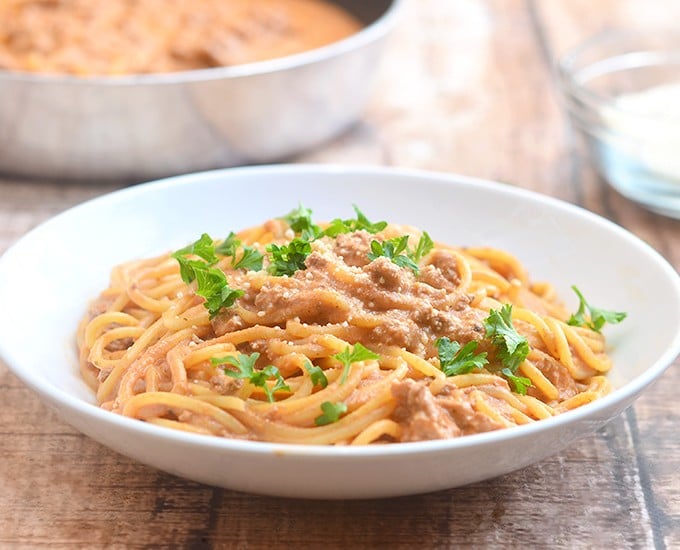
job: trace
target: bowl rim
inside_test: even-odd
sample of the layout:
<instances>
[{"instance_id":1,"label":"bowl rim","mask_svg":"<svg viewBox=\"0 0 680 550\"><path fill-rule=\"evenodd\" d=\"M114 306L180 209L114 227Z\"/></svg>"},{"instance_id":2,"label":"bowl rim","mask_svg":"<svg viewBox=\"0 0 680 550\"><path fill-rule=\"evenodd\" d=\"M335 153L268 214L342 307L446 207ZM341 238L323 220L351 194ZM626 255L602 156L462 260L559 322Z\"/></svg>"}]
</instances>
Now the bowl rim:
<instances>
[{"instance_id":1,"label":"bowl rim","mask_svg":"<svg viewBox=\"0 0 680 550\"><path fill-rule=\"evenodd\" d=\"M657 359L640 374L602 398L576 409L530 424L456 438L385 445L341 446L312 445L250 441L190 433L154 425L112 413L56 387L32 371L22 371L10 347L0 337L0 357L4 358L9 370L34 391L51 403L76 414L106 423L112 423L116 428L154 439L219 452L256 455L303 456L331 460L340 457L347 459L384 458L425 453L448 453L458 449L496 445L510 439L528 437L541 432L570 425L610 410L622 403L632 403L636 396L662 374L680 353L680 325L671 343ZM537 192L494 181L455 174L423 170L376 166L320 164L295 164L291 165L268 165L221 169L169 177L125 188L90 199L70 208L38 225L23 236L0 256L0 276L5 264L23 240L39 231L45 231L75 210L86 209L92 205L113 199L129 198L170 187L193 185L200 181L238 177L242 174L256 174L273 177L288 174L315 174L321 177L337 174L356 176L369 175L389 178L402 177L425 180L443 186L474 187L527 200L561 210L611 232L654 259L672 282L676 293L675 298L680 305L680 275L662 255L640 238L613 222L581 207ZM613 418L611 414L597 423L597 427Z\"/></svg>"},{"instance_id":2,"label":"bowl rim","mask_svg":"<svg viewBox=\"0 0 680 550\"><path fill-rule=\"evenodd\" d=\"M630 40L642 40L651 38L650 34L643 31L617 28L601 31L580 42L555 60L554 69L557 74L559 83L568 100L575 100L594 111L598 111L604 108L633 119L653 121L662 124L674 125L672 121L660 116L633 112L619 105L615 98L593 91L576 77L584 69L576 69L575 66L579 57L592 48L608 43L618 43ZM675 48L669 46L668 51L676 51L680 57L680 39L677 33L670 30L655 31L654 37L666 38L671 42L678 43ZM638 48L634 51L608 56L585 66L587 67L623 55L627 55L644 53L644 48ZM569 108L579 108L570 103ZM634 67L648 66L642 63Z\"/></svg>"},{"instance_id":3,"label":"bowl rim","mask_svg":"<svg viewBox=\"0 0 680 550\"><path fill-rule=\"evenodd\" d=\"M86 86L128 87L137 85L158 86L250 77L294 69L322 62L359 49L377 41L389 33L395 24L396 19L402 8L404 0L389 0L389 4L385 11L376 19L356 32L344 38L320 47L281 57L259 61L228 66L161 73L136 73L111 76L103 75L84 76L8 70L0 69L0 80L26 83L60 85L79 87Z\"/></svg>"}]
</instances>

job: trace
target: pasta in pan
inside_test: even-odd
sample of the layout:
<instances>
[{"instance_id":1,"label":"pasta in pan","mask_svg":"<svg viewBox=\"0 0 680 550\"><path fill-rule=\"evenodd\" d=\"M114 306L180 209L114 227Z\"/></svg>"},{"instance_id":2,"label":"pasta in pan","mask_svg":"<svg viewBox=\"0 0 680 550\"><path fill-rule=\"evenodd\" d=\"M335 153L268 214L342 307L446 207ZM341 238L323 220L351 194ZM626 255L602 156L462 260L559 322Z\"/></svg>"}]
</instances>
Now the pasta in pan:
<instances>
[{"instance_id":1,"label":"pasta in pan","mask_svg":"<svg viewBox=\"0 0 680 550\"><path fill-rule=\"evenodd\" d=\"M571 316L548 283L533 283L521 263L508 252L489 248L460 248L433 242L427 233L411 227L370 221L355 207L357 217L315 225L310 211L301 206L287 215L215 242L207 235L173 254L128 262L113 269L110 286L94 301L77 330L82 374L104 409L161 426L224 437L286 443L355 445L449 438L530 423L579 407L610 391L605 374L611 367L601 330L605 322L620 322L626 315L590 306L577 288L581 308Z\"/></svg>"}]
</instances>

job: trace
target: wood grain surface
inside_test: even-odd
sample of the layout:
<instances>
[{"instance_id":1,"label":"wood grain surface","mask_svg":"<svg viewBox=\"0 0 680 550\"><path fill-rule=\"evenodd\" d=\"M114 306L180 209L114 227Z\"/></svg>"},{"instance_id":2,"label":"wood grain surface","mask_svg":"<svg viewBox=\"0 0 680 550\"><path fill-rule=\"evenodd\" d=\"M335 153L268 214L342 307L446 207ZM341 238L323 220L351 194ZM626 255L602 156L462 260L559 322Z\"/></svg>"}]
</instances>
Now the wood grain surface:
<instances>
[{"instance_id":1,"label":"wood grain surface","mask_svg":"<svg viewBox=\"0 0 680 550\"><path fill-rule=\"evenodd\" d=\"M678 360L629 410L593 436L540 463L500 478L433 494L385 500L332 502L302 501L255 496L204 486L161 473L117 454L80 435L52 413L0 363L0 548L206 548L323 547L458 548L680 548L680 407L677 400L680 372ZM649 242L678 269L680 265L680 223L645 211L611 190L593 171L563 111L553 69L554 58L596 30L623 25L660 27L680 20L680 2L673 0L570 0L406 0L399 26L388 45L372 99L363 118L346 134L292 161L382 164L439 170L500 180L576 203L607 217ZM0 253L34 225L71 206L121 186L20 180L0 177Z\"/></svg>"}]
</instances>

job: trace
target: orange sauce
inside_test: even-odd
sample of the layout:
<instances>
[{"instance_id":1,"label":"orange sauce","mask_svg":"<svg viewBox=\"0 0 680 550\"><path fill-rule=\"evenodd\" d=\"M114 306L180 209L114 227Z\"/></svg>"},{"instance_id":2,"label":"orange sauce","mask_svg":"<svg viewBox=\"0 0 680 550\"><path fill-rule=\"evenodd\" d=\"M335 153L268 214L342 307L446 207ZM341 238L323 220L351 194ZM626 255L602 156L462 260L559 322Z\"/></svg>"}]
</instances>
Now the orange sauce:
<instances>
[{"instance_id":1,"label":"orange sauce","mask_svg":"<svg viewBox=\"0 0 680 550\"><path fill-rule=\"evenodd\" d=\"M276 58L320 47L351 35L361 28L360 22L340 7L326 0L1 0L0 5L0 70L82 75L110 75L182 71L240 64Z\"/></svg>"}]
</instances>

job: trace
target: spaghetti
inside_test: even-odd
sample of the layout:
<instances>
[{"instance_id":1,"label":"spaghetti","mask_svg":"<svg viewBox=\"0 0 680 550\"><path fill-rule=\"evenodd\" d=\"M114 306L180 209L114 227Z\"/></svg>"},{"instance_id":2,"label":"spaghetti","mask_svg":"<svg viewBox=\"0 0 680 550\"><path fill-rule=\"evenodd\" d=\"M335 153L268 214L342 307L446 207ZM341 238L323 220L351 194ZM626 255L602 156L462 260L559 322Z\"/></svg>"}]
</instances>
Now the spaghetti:
<instances>
[{"instance_id":1,"label":"spaghetti","mask_svg":"<svg viewBox=\"0 0 680 550\"><path fill-rule=\"evenodd\" d=\"M110 286L93 302L78 330L81 371L103 408L125 416L184 431L234 438L286 443L358 445L449 438L530 423L579 407L607 393L611 389L604 375L611 367L603 336L589 322L574 323L549 284L532 282L516 257L492 248L458 248L430 241L427 234L411 227L369 222L357 208L357 220L336 220L321 227L311 223L311 212L301 209L285 218L272 220L215 243L207 236L179 252L126 263L112 270Z\"/></svg>"}]
</instances>

